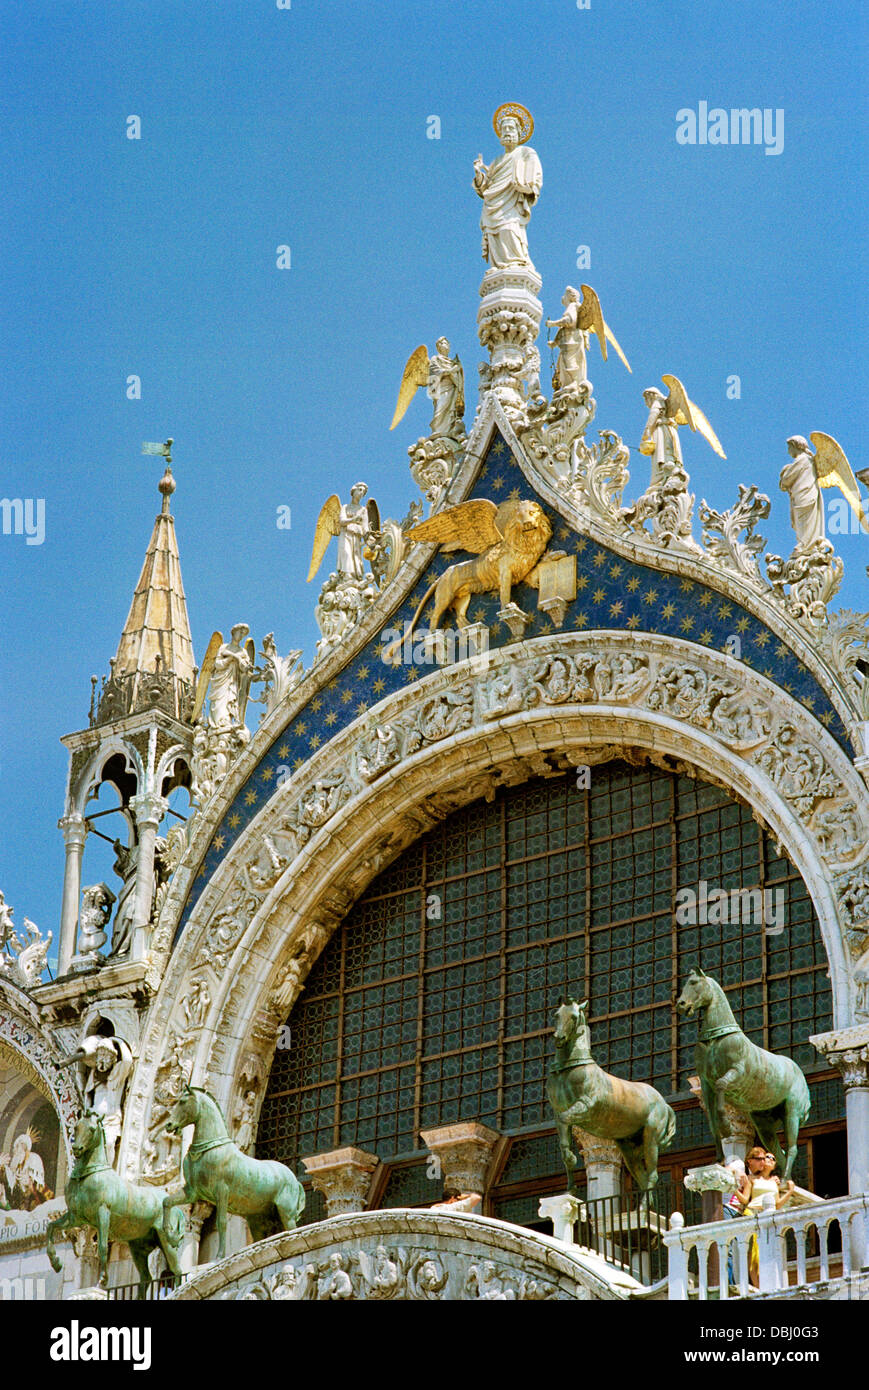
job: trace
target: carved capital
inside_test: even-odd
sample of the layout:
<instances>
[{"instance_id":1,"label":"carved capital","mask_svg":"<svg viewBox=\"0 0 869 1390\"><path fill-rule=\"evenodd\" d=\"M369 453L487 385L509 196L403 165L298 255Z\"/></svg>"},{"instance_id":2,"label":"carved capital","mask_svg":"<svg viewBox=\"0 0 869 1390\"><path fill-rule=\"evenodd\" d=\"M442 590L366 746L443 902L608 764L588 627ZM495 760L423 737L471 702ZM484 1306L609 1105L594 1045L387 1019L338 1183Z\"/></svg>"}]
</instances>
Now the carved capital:
<instances>
[{"instance_id":1,"label":"carved capital","mask_svg":"<svg viewBox=\"0 0 869 1390\"><path fill-rule=\"evenodd\" d=\"M58 821L58 828L62 831L66 847L83 848L89 829L86 819L77 813L65 816Z\"/></svg>"},{"instance_id":2,"label":"carved capital","mask_svg":"<svg viewBox=\"0 0 869 1390\"><path fill-rule=\"evenodd\" d=\"M485 1194L487 1173L495 1147L500 1137L497 1132L478 1122L461 1122L420 1132L426 1146L440 1161L443 1173L445 1194L450 1195L465 1193Z\"/></svg>"},{"instance_id":3,"label":"carved capital","mask_svg":"<svg viewBox=\"0 0 869 1390\"><path fill-rule=\"evenodd\" d=\"M858 1089L869 1089L869 1023L863 1023L848 1028L824 1034L811 1036L810 1041L826 1060L840 1072L845 1090Z\"/></svg>"},{"instance_id":4,"label":"carved capital","mask_svg":"<svg viewBox=\"0 0 869 1390\"><path fill-rule=\"evenodd\" d=\"M137 827L140 831L146 826L152 825L156 828L170 807L168 801L153 792L145 792L130 799L130 807L135 817Z\"/></svg>"},{"instance_id":5,"label":"carved capital","mask_svg":"<svg viewBox=\"0 0 869 1390\"><path fill-rule=\"evenodd\" d=\"M621 1154L615 1142L597 1137L574 1125L572 1132L581 1149L587 1172L591 1178L596 1167L610 1167L620 1171L622 1161Z\"/></svg>"},{"instance_id":6,"label":"carved capital","mask_svg":"<svg viewBox=\"0 0 869 1390\"><path fill-rule=\"evenodd\" d=\"M347 1147L302 1159L315 1189L321 1192L325 1198L328 1217L365 1210L373 1172L379 1165L379 1156L351 1147Z\"/></svg>"}]
</instances>

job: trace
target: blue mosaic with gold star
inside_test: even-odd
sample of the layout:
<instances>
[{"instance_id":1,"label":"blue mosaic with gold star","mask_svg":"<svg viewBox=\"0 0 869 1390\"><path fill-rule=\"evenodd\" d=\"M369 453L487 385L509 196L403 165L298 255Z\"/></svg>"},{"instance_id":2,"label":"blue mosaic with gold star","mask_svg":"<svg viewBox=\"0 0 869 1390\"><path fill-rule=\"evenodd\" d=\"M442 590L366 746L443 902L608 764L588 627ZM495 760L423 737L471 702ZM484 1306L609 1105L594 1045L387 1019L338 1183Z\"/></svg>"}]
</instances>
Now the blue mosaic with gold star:
<instances>
[{"instance_id":1,"label":"blue mosaic with gold star","mask_svg":"<svg viewBox=\"0 0 869 1390\"><path fill-rule=\"evenodd\" d=\"M829 698L806 667L772 630L738 603L701 583L625 559L602 545L574 532L557 512L537 496L497 431L469 496L500 502L511 497L536 497L554 528L550 548L575 552L577 559L577 596L558 629L537 606L537 591L524 583L514 587L513 598L531 617L524 634L533 638L553 632L612 629L680 638L721 652L735 633L741 638L742 663L770 679L811 711L851 757L847 733ZM381 659L383 641L377 636L331 681L317 693L276 740L236 796L216 830L188 897L176 935L177 942L203 888L239 836L269 799L282 769L298 770L324 744L372 706L406 684L431 674L432 666L388 666ZM404 629L431 583L460 556L437 553L413 591L382 627ZM505 625L498 622L499 595L477 595L469 605L468 619L488 625L490 649L505 645L513 639ZM431 604L420 619L431 617Z\"/></svg>"}]
</instances>

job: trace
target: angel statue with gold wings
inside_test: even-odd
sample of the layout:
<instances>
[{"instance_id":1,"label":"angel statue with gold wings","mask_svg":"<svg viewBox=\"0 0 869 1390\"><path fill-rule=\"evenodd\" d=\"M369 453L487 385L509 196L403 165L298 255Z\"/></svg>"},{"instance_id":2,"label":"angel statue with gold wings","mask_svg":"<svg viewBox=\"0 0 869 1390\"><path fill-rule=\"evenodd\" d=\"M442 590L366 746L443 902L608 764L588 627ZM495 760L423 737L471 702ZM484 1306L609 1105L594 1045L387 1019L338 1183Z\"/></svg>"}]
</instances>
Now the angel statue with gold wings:
<instances>
[{"instance_id":1,"label":"angel statue with gold wings","mask_svg":"<svg viewBox=\"0 0 869 1390\"><path fill-rule=\"evenodd\" d=\"M437 340L434 355L430 358L424 345L419 346L411 355L404 368L396 407L390 429L394 429L403 417L417 389L425 385L434 410L430 431L430 438L447 438L459 441L465 437L463 420L465 408L463 368L458 356L450 357L450 343L444 336Z\"/></svg>"},{"instance_id":2,"label":"angel statue with gold wings","mask_svg":"<svg viewBox=\"0 0 869 1390\"><path fill-rule=\"evenodd\" d=\"M373 498L363 502L368 489L366 484L359 482L351 488L350 503L342 505L336 493L329 497L323 505L316 523L311 562L307 579L309 583L315 576L332 537L338 537L337 574L339 578L359 581L365 579L364 562L364 537L370 531L380 531L379 511Z\"/></svg>"},{"instance_id":3,"label":"angel statue with gold wings","mask_svg":"<svg viewBox=\"0 0 869 1390\"><path fill-rule=\"evenodd\" d=\"M249 626L242 623L232 626L229 643L224 642L222 632L215 631L210 640L198 679L191 722L196 724L208 695L209 701L207 723L208 729L221 730L243 727L251 682L262 677L255 665L255 643L248 635Z\"/></svg>"},{"instance_id":4,"label":"angel statue with gold wings","mask_svg":"<svg viewBox=\"0 0 869 1390\"><path fill-rule=\"evenodd\" d=\"M707 418L697 405L689 399L681 381L673 375L663 374L662 379L669 389L666 397L656 388L648 388L643 394L649 413L639 448L641 453L652 456L652 486L658 484L675 468L683 468L683 463L678 431L679 426L688 425L692 431L699 431L718 455L727 458Z\"/></svg>"},{"instance_id":5,"label":"angel statue with gold wings","mask_svg":"<svg viewBox=\"0 0 869 1390\"><path fill-rule=\"evenodd\" d=\"M796 549L804 550L825 537L824 511L821 489L835 487L840 490L854 511L865 530L869 531L869 524L863 508L857 481L845 453L834 438L822 432L812 432L810 437L816 453L810 453L808 441L802 435L788 438L787 445L791 460L780 472L780 488L790 495L790 521L797 538Z\"/></svg>"},{"instance_id":6,"label":"angel statue with gold wings","mask_svg":"<svg viewBox=\"0 0 869 1390\"><path fill-rule=\"evenodd\" d=\"M599 298L593 288L582 284L582 297L574 287L568 285L561 300L566 313L558 320L546 319L546 327L557 327L556 337L548 343L548 347L558 349L559 353L552 381L554 392L582 385L587 379L587 353L590 333L597 333L603 359L607 361L607 343L610 342L630 373L631 369L621 348L603 316Z\"/></svg>"}]
</instances>

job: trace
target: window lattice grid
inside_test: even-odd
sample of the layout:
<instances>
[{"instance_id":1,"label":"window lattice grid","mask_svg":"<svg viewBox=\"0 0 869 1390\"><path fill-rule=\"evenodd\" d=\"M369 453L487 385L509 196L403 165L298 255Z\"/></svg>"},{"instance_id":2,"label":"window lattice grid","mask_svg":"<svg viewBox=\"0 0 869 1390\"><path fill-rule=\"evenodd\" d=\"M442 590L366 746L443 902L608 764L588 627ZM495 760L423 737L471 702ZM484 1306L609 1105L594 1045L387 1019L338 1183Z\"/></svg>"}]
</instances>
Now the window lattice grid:
<instances>
[{"instance_id":1,"label":"window lattice grid","mask_svg":"<svg viewBox=\"0 0 869 1390\"><path fill-rule=\"evenodd\" d=\"M600 1065L621 1075L650 1081L667 1095L683 1092L694 1065L697 1023L676 1021L670 1002L690 968L697 963L721 981L741 1024L753 1039L816 1070L818 1061L805 1037L831 1025L827 964L806 886L752 819L750 811L716 787L686 777L613 763L595 770L591 789L577 789L571 777L525 784L455 814L420 840L370 886L315 964L292 1015L292 1048L276 1054L260 1124L261 1151L277 1157L350 1143L376 1148L383 1157L419 1151L419 1128L476 1118L507 1133L551 1123L545 1093L553 1010L565 993L589 998L593 1051ZM784 929L769 935L770 922L674 922L677 890L701 882L729 891L753 886L782 894Z\"/></svg>"}]
</instances>

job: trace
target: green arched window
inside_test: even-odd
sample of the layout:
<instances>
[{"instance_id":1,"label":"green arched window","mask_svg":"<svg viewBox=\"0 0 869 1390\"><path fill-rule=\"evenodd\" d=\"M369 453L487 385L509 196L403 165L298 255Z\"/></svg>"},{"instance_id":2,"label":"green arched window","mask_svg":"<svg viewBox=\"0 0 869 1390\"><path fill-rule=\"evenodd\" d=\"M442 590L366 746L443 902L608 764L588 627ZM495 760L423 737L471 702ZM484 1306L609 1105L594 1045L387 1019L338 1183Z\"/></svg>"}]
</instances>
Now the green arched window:
<instances>
[{"instance_id":1,"label":"green arched window","mask_svg":"<svg viewBox=\"0 0 869 1390\"><path fill-rule=\"evenodd\" d=\"M461 1120L479 1120L507 1135L526 1135L552 1128L545 1089L554 1008L566 992L589 998L593 1049L598 1063L617 1074L651 1082L670 1099L685 1091L693 1068L696 1024L678 1021L671 1004L688 969L698 962L724 985L738 1020L754 1041L794 1057L809 1072L822 1066L807 1037L832 1026L830 985L819 927L804 882L743 805L715 785L652 767L614 762L592 768L589 788L579 789L574 774L533 781L458 811L400 855L360 898L317 962L290 1017L291 1047L276 1053L261 1116L256 1153L296 1165L302 1156L350 1144L376 1152L386 1162L420 1153L419 1130ZM701 883L727 890L760 888L783 894L783 929L772 933L761 923L677 924L674 911L678 891ZM672 1152L698 1147L697 1114L684 1113Z\"/></svg>"}]
</instances>

